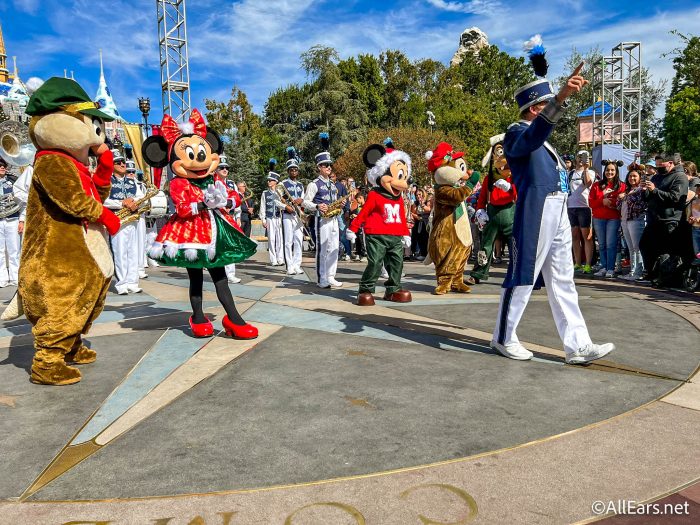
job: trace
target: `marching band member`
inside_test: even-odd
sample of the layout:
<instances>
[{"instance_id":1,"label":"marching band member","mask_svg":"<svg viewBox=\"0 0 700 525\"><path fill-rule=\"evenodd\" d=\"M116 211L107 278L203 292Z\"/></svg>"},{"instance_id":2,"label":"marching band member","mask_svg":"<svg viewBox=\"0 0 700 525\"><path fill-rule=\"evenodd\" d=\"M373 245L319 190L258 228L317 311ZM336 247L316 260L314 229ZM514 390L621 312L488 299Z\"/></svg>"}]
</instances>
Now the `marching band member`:
<instances>
[{"instance_id":1,"label":"marching band member","mask_svg":"<svg viewBox=\"0 0 700 525\"><path fill-rule=\"evenodd\" d=\"M260 215L267 233L270 262L272 266L279 266L284 265L283 245L281 215L284 205L281 201L275 189L279 180L279 174L273 171L277 161L271 158L269 164L270 170L267 177L268 189L262 193Z\"/></svg>"},{"instance_id":2,"label":"marching band member","mask_svg":"<svg viewBox=\"0 0 700 525\"><path fill-rule=\"evenodd\" d=\"M139 278L143 279L148 277L144 269L149 266L146 259L147 230L146 226L145 213L140 214L136 225L137 233L137 263ZM138 192L137 198L142 198L147 192L146 186L142 179L144 173L141 173L141 178L139 178L136 168L135 162L131 160L127 160L126 164L127 168L127 177L134 180L137 186Z\"/></svg>"},{"instance_id":3,"label":"marching band member","mask_svg":"<svg viewBox=\"0 0 700 525\"><path fill-rule=\"evenodd\" d=\"M142 291L139 285L139 271L137 226L133 221L126 224L122 224L119 230L111 239L112 248L114 256L117 294L124 295L130 293L138 293ZM111 189L109 197L105 200L104 205L114 211L126 208L133 212L137 209L135 201L139 198L140 192L135 180L126 176L126 161L123 155L116 149L112 151L114 156L114 172L111 179Z\"/></svg>"},{"instance_id":4,"label":"marching band member","mask_svg":"<svg viewBox=\"0 0 700 525\"><path fill-rule=\"evenodd\" d=\"M283 212L282 220L284 247L284 257L287 267L287 275L304 274L301 269L303 241L303 226L301 218L297 214L292 206L287 206ZM286 190L286 198L292 197L294 203L298 208L303 204L305 190L303 184L297 181L299 173L299 162L295 148L291 147L287 148L288 159L286 163L288 178L281 183Z\"/></svg>"},{"instance_id":5,"label":"marching band member","mask_svg":"<svg viewBox=\"0 0 700 525\"><path fill-rule=\"evenodd\" d=\"M20 239L18 229L21 207L21 202L14 197L13 182L7 178L7 162L0 157L0 288L17 285L20 253Z\"/></svg>"},{"instance_id":6,"label":"marching band member","mask_svg":"<svg viewBox=\"0 0 700 525\"><path fill-rule=\"evenodd\" d=\"M315 212L316 259L317 283L320 288L342 287L343 283L335 279L338 259L339 241L339 226L337 216L322 217L328 210L329 205L338 200L338 190L336 186L329 178L332 171L332 159L329 151L329 137L327 133L320 133L320 138L324 150L315 156L319 176L308 185L304 198L304 205L307 210Z\"/></svg>"},{"instance_id":7,"label":"marching band member","mask_svg":"<svg viewBox=\"0 0 700 525\"><path fill-rule=\"evenodd\" d=\"M22 205L22 209L20 213L18 227L18 232L20 236L20 247L24 236L24 230L26 219L26 208L28 200L29 190L32 181L33 171L33 166L29 164L22 172L13 185L13 189L15 197Z\"/></svg>"},{"instance_id":8,"label":"marching band member","mask_svg":"<svg viewBox=\"0 0 700 525\"><path fill-rule=\"evenodd\" d=\"M516 200L512 233L512 254L503 286L497 321L491 346L506 357L518 360L529 360L534 355L519 342L516 331L534 287L544 281L555 324L566 353L566 363L581 364L603 357L615 348L613 344L593 344L578 304L578 295L575 287L572 254L572 238L567 209L568 175L563 161L547 140L567 107L566 99L580 91L587 82L580 74L583 61L575 70L557 94L553 93L551 84L544 78L539 78L516 91L515 97L520 109L521 120L509 126L504 139L504 152L519 194ZM546 68L536 71L540 77L546 76ZM534 66L533 54L540 53L535 47L530 54Z\"/></svg>"},{"instance_id":9,"label":"marching band member","mask_svg":"<svg viewBox=\"0 0 700 525\"><path fill-rule=\"evenodd\" d=\"M220 162L216 170L216 174L223 180L229 192L230 191L234 191L238 192L236 185L232 180L228 178L229 172L229 167L226 156L222 154L220 157ZM236 267L234 262L225 266L225 270L228 282L234 284L240 283L241 279L236 277ZM234 218L240 227L240 221L237 216L237 210L240 210L240 206L239 208L227 208L227 210Z\"/></svg>"}]
</instances>

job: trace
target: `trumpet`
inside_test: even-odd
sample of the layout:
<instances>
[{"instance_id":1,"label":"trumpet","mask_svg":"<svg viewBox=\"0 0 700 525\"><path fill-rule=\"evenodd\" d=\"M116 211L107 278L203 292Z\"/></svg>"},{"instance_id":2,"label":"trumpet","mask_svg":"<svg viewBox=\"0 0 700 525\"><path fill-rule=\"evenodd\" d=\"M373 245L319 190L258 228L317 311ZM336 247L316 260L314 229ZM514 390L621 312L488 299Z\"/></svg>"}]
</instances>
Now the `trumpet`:
<instances>
[{"instance_id":1,"label":"trumpet","mask_svg":"<svg viewBox=\"0 0 700 525\"><path fill-rule=\"evenodd\" d=\"M148 212L151 208L151 199L158 194L160 190L155 186L151 184L147 188L146 194L141 198L135 201L137 208L134 212L127 208L123 208L115 212L115 214L120 220L122 226L138 220L141 214Z\"/></svg>"}]
</instances>

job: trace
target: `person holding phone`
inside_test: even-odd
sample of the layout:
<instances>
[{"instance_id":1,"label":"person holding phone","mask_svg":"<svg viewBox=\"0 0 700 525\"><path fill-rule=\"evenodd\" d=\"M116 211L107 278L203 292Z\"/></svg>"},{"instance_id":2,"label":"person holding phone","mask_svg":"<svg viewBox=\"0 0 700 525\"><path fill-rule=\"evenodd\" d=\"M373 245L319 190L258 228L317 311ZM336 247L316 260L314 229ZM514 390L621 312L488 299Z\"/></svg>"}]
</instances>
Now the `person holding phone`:
<instances>
[{"instance_id":1,"label":"person holding phone","mask_svg":"<svg viewBox=\"0 0 700 525\"><path fill-rule=\"evenodd\" d=\"M582 150L577 153L577 167L569 173L569 197L567 201L567 210L572 232L574 267L574 271L580 271L585 274L593 274L592 263L594 255L594 241L591 234L592 214L588 200L590 189L596 178L595 172L590 167L590 157L588 151Z\"/></svg>"},{"instance_id":2,"label":"person holding phone","mask_svg":"<svg viewBox=\"0 0 700 525\"><path fill-rule=\"evenodd\" d=\"M657 174L641 184L648 207L647 218L648 222L640 241L640 248L646 272L646 279L651 280L657 277L658 269L654 268L657 260L662 254L677 255L683 255L684 238L679 228L686 202L688 190L688 180L681 162L675 165L673 154L658 155L655 160Z\"/></svg>"},{"instance_id":3,"label":"person holding phone","mask_svg":"<svg viewBox=\"0 0 700 525\"><path fill-rule=\"evenodd\" d=\"M589 202L592 212L595 232L599 242L601 269L594 275L600 277L613 278L619 238L621 215L618 205L619 194L624 194L626 187L625 183L620 180L619 168L624 162L604 159L603 164L604 168L603 179L592 186L589 196Z\"/></svg>"}]
</instances>

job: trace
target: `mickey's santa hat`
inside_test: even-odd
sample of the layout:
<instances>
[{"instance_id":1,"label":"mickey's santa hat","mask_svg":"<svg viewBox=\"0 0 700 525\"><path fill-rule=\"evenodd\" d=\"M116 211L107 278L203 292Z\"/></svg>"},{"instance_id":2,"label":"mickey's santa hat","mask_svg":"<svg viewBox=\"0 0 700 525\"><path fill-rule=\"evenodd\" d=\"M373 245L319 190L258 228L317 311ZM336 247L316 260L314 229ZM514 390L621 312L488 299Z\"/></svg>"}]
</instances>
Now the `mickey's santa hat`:
<instances>
[{"instance_id":1,"label":"mickey's santa hat","mask_svg":"<svg viewBox=\"0 0 700 525\"><path fill-rule=\"evenodd\" d=\"M377 144L370 145L363 154L363 161L367 168L366 174L369 184L373 186L378 186L382 176L386 174L390 166L395 162L399 160L403 161L407 166L408 170L408 176L410 176L411 170L411 160L408 154L400 150L393 149L393 143L391 143L392 149L386 148L383 145Z\"/></svg>"}]
</instances>

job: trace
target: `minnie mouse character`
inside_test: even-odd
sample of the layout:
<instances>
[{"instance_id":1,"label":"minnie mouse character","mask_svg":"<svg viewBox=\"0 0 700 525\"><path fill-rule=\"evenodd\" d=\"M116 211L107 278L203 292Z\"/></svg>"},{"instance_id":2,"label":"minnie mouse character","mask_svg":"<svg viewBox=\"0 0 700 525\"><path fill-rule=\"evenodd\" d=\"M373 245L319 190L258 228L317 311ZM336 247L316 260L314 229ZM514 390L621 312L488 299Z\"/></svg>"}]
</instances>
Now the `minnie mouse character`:
<instances>
[{"instance_id":1,"label":"minnie mouse character","mask_svg":"<svg viewBox=\"0 0 700 525\"><path fill-rule=\"evenodd\" d=\"M215 285L217 296L227 313L222 322L227 335L242 339L252 339L258 336L258 329L245 322L237 310L228 284L224 266L248 259L256 250L256 243L245 236L233 218L226 210L235 208L240 205L239 193L227 188L224 182L215 172L224 146L217 133L207 127L200 112L194 108L188 121L179 125L168 115L164 116L161 127L162 136L151 136L143 143L142 155L150 166L160 168L169 165L175 177L170 183L170 195L176 211L159 233L148 254L161 264L186 268L190 279L189 291L193 314L189 320L193 334L197 337L213 336L213 325L202 311L203 269L207 269Z\"/></svg>"}]
</instances>

